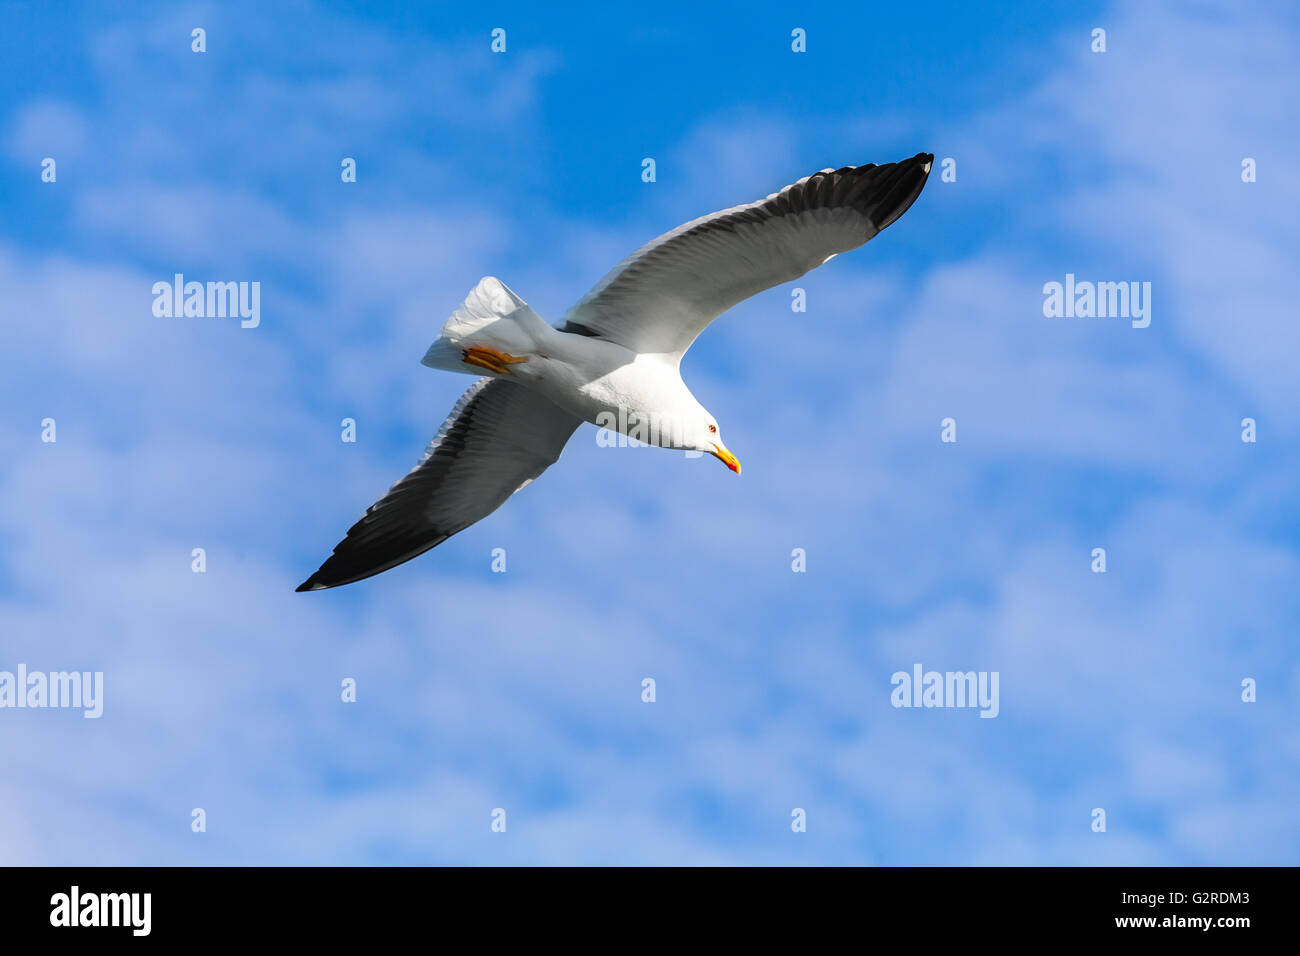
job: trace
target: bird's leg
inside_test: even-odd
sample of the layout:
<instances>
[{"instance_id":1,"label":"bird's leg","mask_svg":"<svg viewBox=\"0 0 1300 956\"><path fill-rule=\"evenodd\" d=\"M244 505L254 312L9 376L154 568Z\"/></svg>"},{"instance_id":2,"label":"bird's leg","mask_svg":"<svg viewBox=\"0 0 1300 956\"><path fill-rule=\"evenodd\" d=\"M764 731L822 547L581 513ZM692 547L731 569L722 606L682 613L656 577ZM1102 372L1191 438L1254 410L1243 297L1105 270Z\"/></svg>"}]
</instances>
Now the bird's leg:
<instances>
[{"instance_id":1,"label":"bird's leg","mask_svg":"<svg viewBox=\"0 0 1300 956\"><path fill-rule=\"evenodd\" d=\"M483 346L472 346L464 349L462 359L467 364L485 369L497 374L509 374L509 366L527 361L529 356L516 356Z\"/></svg>"}]
</instances>

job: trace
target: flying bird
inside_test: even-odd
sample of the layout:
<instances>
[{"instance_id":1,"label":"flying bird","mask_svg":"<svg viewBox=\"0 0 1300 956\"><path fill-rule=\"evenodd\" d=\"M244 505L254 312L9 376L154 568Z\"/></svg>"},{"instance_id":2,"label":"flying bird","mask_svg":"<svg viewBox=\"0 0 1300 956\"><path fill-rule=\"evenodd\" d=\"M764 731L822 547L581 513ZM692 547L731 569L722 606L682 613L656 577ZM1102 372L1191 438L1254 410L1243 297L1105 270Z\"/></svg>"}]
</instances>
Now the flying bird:
<instances>
[{"instance_id":1,"label":"flying bird","mask_svg":"<svg viewBox=\"0 0 1300 956\"><path fill-rule=\"evenodd\" d=\"M922 153L901 162L822 170L756 202L725 209L687 223L645 245L613 269L553 327L497 278L484 277L449 319L421 362L429 367L482 375L461 397L416 466L369 509L299 591L326 589L368 578L414 558L486 516L557 461L572 432L584 421L619 430L661 447L707 452L738 474L742 466L723 441L716 419L697 401L680 376L681 359L704 328L727 309L765 289L797 278L839 254L859 247L902 216L922 192L934 155Z\"/></svg>"}]
</instances>

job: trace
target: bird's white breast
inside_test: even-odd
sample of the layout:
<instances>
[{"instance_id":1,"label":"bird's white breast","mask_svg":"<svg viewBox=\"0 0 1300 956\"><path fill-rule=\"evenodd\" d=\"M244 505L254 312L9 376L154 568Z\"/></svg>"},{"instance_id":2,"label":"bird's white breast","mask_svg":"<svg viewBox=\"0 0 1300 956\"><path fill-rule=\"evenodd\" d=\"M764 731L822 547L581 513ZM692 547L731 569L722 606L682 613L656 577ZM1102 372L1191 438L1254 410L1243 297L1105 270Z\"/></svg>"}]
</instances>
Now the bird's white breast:
<instances>
[{"instance_id":1,"label":"bird's white breast","mask_svg":"<svg viewBox=\"0 0 1300 956\"><path fill-rule=\"evenodd\" d=\"M662 418L696 405L680 376L676 357L654 354L639 354L607 340L558 332L547 341L545 353L516 370L528 385L572 413L599 426L624 431L623 423Z\"/></svg>"}]
</instances>

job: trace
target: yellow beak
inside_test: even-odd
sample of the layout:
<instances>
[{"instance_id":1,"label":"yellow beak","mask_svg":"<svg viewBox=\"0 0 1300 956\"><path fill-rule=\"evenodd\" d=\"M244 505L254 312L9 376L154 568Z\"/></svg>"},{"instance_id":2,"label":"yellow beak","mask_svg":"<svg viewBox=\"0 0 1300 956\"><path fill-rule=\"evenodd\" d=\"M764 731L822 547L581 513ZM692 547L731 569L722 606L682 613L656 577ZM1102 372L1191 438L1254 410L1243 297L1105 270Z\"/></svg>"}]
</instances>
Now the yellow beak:
<instances>
[{"instance_id":1,"label":"yellow beak","mask_svg":"<svg viewBox=\"0 0 1300 956\"><path fill-rule=\"evenodd\" d=\"M741 474L741 465L738 459L724 446L713 443L715 451L712 454L725 464L729 469L738 474Z\"/></svg>"}]
</instances>

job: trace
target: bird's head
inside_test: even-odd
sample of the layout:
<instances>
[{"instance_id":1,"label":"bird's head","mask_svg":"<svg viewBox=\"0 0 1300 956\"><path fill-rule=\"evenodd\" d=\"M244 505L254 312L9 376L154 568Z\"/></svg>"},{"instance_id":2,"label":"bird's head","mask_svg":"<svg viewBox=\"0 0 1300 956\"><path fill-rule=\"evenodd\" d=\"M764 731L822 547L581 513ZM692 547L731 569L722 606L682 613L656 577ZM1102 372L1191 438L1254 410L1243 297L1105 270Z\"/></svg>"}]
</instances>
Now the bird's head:
<instances>
[{"instance_id":1,"label":"bird's head","mask_svg":"<svg viewBox=\"0 0 1300 956\"><path fill-rule=\"evenodd\" d=\"M635 437L663 447L709 454L723 462L728 468L738 474L742 471L740 462L725 445L716 419L689 392L678 378L676 383L681 393L679 400L670 406L671 412L651 417L649 436L628 433L630 437Z\"/></svg>"},{"instance_id":2,"label":"bird's head","mask_svg":"<svg viewBox=\"0 0 1300 956\"><path fill-rule=\"evenodd\" d=\"M737 474L741 474L741 464L734 454L724 445L716 420L705 411L703 419L694 436L696 441L693 449L710 454L722 461L728 468Z\"/></svg>"}]
</instances>

